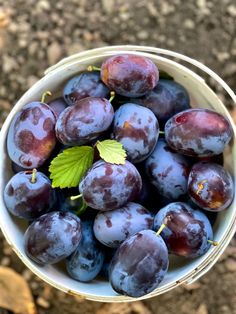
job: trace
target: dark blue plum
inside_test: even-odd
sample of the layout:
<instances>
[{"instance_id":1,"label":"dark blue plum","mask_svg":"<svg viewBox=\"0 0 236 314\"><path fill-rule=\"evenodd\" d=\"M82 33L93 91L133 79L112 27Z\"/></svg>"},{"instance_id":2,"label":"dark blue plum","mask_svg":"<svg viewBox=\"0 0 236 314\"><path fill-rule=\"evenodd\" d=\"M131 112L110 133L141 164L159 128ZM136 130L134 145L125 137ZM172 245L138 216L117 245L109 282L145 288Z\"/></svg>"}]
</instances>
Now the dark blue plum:
<instances>
[{"instance_id":1,"label":"dark blue plum","mask_svg":"<svg viewBox=\"0 0 236 314\"><path fill-rule=\"evenodd\" d=\"M7 138L7 148L10 159L18 165L26 169L30 169L37 168L43 164L50 156L56 144L55 128L56 118L49 106L44 103L38 102L33 102L26 105L18 112L17 112L10 125Z\"/></svg>"},{"instance_id":2,"label":"dark blue plum","mask_svg":"<svg viewBox=\"0 0 236 314\"><path fill-rule=\"evenodd\" d=\"M70 106L63 111L60 115L56 123L56 135L59 141L65 145L82 145L90 142L95 139L105 131L109 128L113 120L114 112L113 108L110 102L104 98L88 97L78 101L72 106Z\"/></svg>"},{"instance_id":3,"label":"dark blue plum","mask_svg":"<svg viewBox=\"0 0 236 314\"><path fill-rule=\"evenodd\" d=\"M67 259L66 264L67 270L70 276L75 279L84 282L88 282L96 278L100 271L102 267L104 260L104 254L101 246L94 236L93 231L93 221L82 221L82 238L79 245L72 255Z\"/></svg>"},{"instance_id":4,"label":"dark blue plum","mask_svg":"<svg viewBox=\"0 0 236 314\"><path fill-rule=\"evenodd\" d=\"M189 95L186 89L180 84L172 80L160 79L154 89L145 95L137 99L131 99L130 102L134 102L145 107L150 109L154 113L158 120L161 126L164 126L167 120L177 113L190 108L190 100Z\"/></svg>"},{"instance_id":5,"label":"dark blue plum","mask_svg":"<svg viewBox=\"0 0 236 314\"><path fill-rule=\"evenodd\" d=\"M70 212L74 213L78 212L82 204L82 202L81 198L73 200L71 200L71 196L79 194L78 193L78 189L76 188L69 188L61 189L57 188L59 189L55 189L57 200L57 210L64 212Z\"/></svg>"},{"instance_id":6,"label":"dark blue plum","mask_svg":"<svg viewBox=\"0 0 236 314\"><path fill-rule=\"evenodd\" d=\"M76 200L71 200L71 196L79 194L78 193L78 188L66 188L62 189L55 189L57 201L55 206L53 207L56 209L63 212L69 212L73 213L77 216L78 216L83 220L94 220L98 211L94 209L87 207L84 206L85 204L82 198L74 199Z\"/></svg>"},{"instance_id":7,"label":"dark blue plum","mask_svg":"<svg viewBox=\"0 0 236 314\"><path fill-rule=\"evenodd\" d=\"M49 102L48 104L53 111L57 119L58 119L59 116L61 112L65 110L65 109L68 105L67 104L62 97L55 99Z\"/></svg>"},{"instance_id":8,"label":"dark blue plum","mask_svg":"<svg viewBox=\"0 0 236 314\"><path fill-rule=\"evenodd\" d=\"M107 59L102 63L101 72L101 78L103 82L107 85L110 90L114 91L118 94L129 97L138 97L144 95L155 87L158 81L159 77L159 72L156 66L153 61L145 57L137 55L129 54L125 54L121 55L116 55L111 57Z\"/></svg>"},{"instance_id":9,"label":"dark blue plum","mask_svg":"<svg viewBox=\"0 0 236 314\"><path fill-rule=\"evenodd\" d=\"M161 236L157 236L155 232L151 230L143 230L130 237L119 246L111 262L109 279L112 286L115 291L121 294L136 298L146 295L156 289L163 279L167 271L169 263L168 256L168 250Z\"/></svg>"},{"instance_id":10,"label":"dark blue plum","mask_svg":"<svg viewBox=\"0 0 236 314\"><path fill-rule=\"evenodd\" d=\"M154 230L158 230L163 223L167 226L161 231L161 235L165 242L168 248L169 252L174 254L188 258L195 258L204 254L207 252L211 245L207 240L213 240L213 233L211 225L206 215L200 211L196 209L191 208L188 204L181 202L174 202L161 209L156 215L154 221Z\"/></svg>"},{"instance_id":11,"label":"dark blue plum","mask_svg":"<svg viewBox=\"0 0 236 314\"><path fill-rule=\"evenodd\" d=\"M111 261L114 255L115 255L116 249L112 249L107 247L104 247L104 251L103 249L105 255L103 264L99 274L102 277L107 280L109 280L109 273Z\"/></svg>"},{"instance_id":12,"label":"dark blue plum","mask_svg":"<svg viewBox=\"0 0 236 314\"><path fill-rule=\"evenodd\" d=\"M78 194L78 190L75 186L75 188L65 188L61 189L59 188L55 188L56 195L57 199L57 206L59 211L66 212L70 211L71 212L75 211L77 208L78 202L75 202L79 200L80 199L77 199L74 201L71 200L71 196L76 195Z\"/></svg>"},{"instance_id":13,"label":"dark blue plum","mask_svg":"<svg viewBox=\"0 0 236 314\"><path fill-rule=\"evenodd\" d=\"M203 209L214 212L218 212L228 208L232 201L234 197L234 184L230 173L221 166L215 163L207 162L198 162L193 166L189 175L188 184L188 191L191 198L193 202Z\"/></svg>"},{"instance_id":14,"label":"dark blue plum","mask_svg":"<svg viewBox=\"0 0 236 314\"><path fill-rule=\"evenodd\" d=\"M146 172L148 177L150 181L156 188L160 195L171 200L176 200L187 193L187 184L188 176L190 171L191 163L185 156L178 154L170 149L164 140L160 139L157 144L153 152L145 162Z\"/></svg>"},{"instance_id":15,"label":"dark blue plum","mask_svg":"<svg viewBox=\"0 0 236 314\"><path fill-rule=\"evenodd\" d=\"M93 228L95 236L101 243L107 246L112 248L116 248L125 240L130 236L134 234L139 231L147 229L152 229L153 223L153 219L151 213L145 208L141 205L133 202L129 202L124 206L120 208L114 210L103 212L99 212L94 220L94 224Z\"/></svg>"},{"instance_id":16,"label":"dark blue plum","mask_svg":"<svg viewBox=\"0 0 236 314\"><path fill-rule=\"evenodd\" d=\"M68 212L67 213L59 212L51 212L44 215L33 221L28 228L25 233L24 240L24 245L27 256L37 263L43 265L56 263L67 257L73 253L78 246L82 236L81 229L81 222L79 218L73 214Z\"/></svg>"},{"instance_id":17,"label":"dark blue plum","mask_svg":"<svg viewBox=\"0 0 236 314\"><path fill-rule=\"evenodd\" d=\"M36 176L35 181L32 180L32 171L28 171L20 172L14 175L9 181L6 186L4 190L4 198L5 204L8 210L15 216L28 220L32 220L50 211L53 207L55 203L55 192L51 185L51 181L49 180L47 176L40 172L37 172L35 176Z\"/></svg>"},{"instance_id":18,"label":"dark blue plum","mask_svg":"<svg viewBox=\"0 0 236 314\"><path fill-rule=\"evenodd\" d=\"M140 193L140 195L135 201L140 204L149 209L150 210L155 209L157 198L157 192L155 188L149 181L146 175L141 174L142 178L142 189Z\"/></svg>"},{"instance_id":19,"label":"dark blue plum","mask_svg":"<svg viewBox=\"0 0 236 314\"><path fill-rule=\"evenodd\" d=\"M109 90L106 86L101 80L100 77L100 73L96 71L92 71L94 72L85 72L78 75L70 79L66 84L63 92L64 98L68 105L73 105L79 100L88 97L98 97L105 98L109 96Z\"/></svg>"},{"instance_id":20,"label":"dark blue plum","mask_svg":"<svg viewBox=\"0 0 236 314\"><path fill-rule=\"evenodd\" d=\"M149 178L146 173L145 166L145 161L142 163L137 164L137 168L142 178L142 188L139 197L134 201L142 205L149 210L152 214L157 212L158 210L166 205L172 201L168 199L162 195L159 194L158 191L155 186L151 183Z\"/></svg>"},{"instance_id":21,"label":"dark blue plum","mask_svg":"<svg viewBox=\"0 0 236 314\"><path fill-rule=\"evenodd\" d=\"M115 112L113 128L113 138L118 141L122 143L123 146L127 153L128 158L131 162L136 163L140 162L146 159L150 154L153 150L157 142L159 134L159 125L157 120L155 116L152 111L144 107L137 105L133 103L127 103L123 105Z\"/></svg>"},{"instance_id":22,"label":"dark blue plum","mask_svg":"<svg viewBox=\"0 0 236 314\"><path fill-rule=\"evenodd\" d=\"M128 161L126 161L124 165L111 164L101 160L100 160L93 164L93 165L82 179L79 185L79 190L88 206L92 208L104 211L113 209L121 207L128 202L138 198L142 187L142 182L141 177L138 171L135 166Z\"/></svg>"},{"instance_id":23,"label":"dark blue plum","mask_svg":"<svg viewBox=\"0 0 236 314\"><path fill-rule=\"evenodd\" d=\"M221 154L224 150L225 146L229 143L233 135L233 131L229 121L222 115L214 111L206 109L190 109L179 113L169 119L165 125L165 139L170 147L177 152L185 155L197 157L204 157Z\"/></svg>"}]
</instances>

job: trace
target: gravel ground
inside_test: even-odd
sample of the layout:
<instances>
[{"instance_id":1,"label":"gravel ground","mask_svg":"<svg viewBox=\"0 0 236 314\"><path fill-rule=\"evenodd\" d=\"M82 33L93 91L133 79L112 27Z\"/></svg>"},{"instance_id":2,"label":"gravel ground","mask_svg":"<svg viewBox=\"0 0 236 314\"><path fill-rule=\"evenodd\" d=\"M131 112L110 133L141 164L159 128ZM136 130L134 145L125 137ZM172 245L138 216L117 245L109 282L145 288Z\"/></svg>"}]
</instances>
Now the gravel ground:
<instances>
[{"instance_id":1,"label":"gravel ground","mask_svg":"<svg viewBox=\"0 0 236 314\"><path fill-rule=\"evenodd\" d=\"M123 44L147 45L174 50L199 60L214 70L229 84L232 89L236 91L236 4L235 0L188 0L170 0L166 1L152 0L102 0L98 1L94 0L38 0L0 0L0 126L18 98L35 82L43 75L44 70L62 58L76 52L91 48L108 45ZM164 313L173 314L177 312L181 314L189 313L204 314L236 314L236 283L235 279L236 269L236 244L234 239L221 259L213 269L199 281L188 287L180 287L166 294L148 301L130 304L110 305L76 299L72 296L66 295L48 286L26 269L1 237L0 246L0 262L2 266L10 266L20 273L29 283L39 313L46 314L62 313L71 314L89 313L103 314L107 313L134 314ZM222 98L225 99L221 89L213 86ZM235 111L231 113L236 116Z\"/></svg>"}]
</instances>

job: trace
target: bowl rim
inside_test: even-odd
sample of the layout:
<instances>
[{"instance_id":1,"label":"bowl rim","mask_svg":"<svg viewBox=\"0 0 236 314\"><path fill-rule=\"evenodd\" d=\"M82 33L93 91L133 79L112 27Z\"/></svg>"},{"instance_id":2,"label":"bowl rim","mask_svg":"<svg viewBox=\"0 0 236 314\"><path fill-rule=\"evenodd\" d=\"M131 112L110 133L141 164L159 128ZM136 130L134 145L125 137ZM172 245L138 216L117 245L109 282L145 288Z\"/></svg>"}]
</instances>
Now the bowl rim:
<instances>
[{"instance_id":1,"label":"bowl rim","mask_svg":"<svg viewBox=\"0 0 236 314\"><path fill-rule=\"evenodd\" d=\"M152 53L170 56L173 57L177 57L196 66L215 79L225 90L230 96L236 104L236 97L234 93L230 88L217 74L201 63L195 60L178 53L173 52L169 50L161 49L152 47L140 46L120 45L122 46L111 46L87 50L64 59L63 59L56 64L45 71L45 76L40 79L36 84L43 79L50 77L51 74L56 72L64 67L68 67L74 63L77 62L77 63L85 57L93 56L94 54L105 53L107 52L116 54L124 51L128 53L131 52L136 53L143 52L143 51L151 56ZM0 227L7 241L26 266L42 279L51 285L65 292L91 300L111 302L136 301L137 299L121 296L115 296L103 297L95 295L89 295L84 293L66 289L65 286L60 285L54 281L49 279L37 265L32 263L28 258L24 256L14 243L9 239L8 233L2 220L0 218ZM211 253L207 261L205 259L201 264L201 266L186 275L177 282L170 283L166 285L165 289L158 294L166 292L175 287L183 283L191 283L208 271L215 263L228 244L236 230L236 216L228 231L224 238L224 245L215 248ZM4 136L15 113L19 110L16 103L5 121L0 134L0 143L3 143ZM229 119L234 132L234 138L236 134L236 128L227 110L227 118ZM153 292L138 299L146 299L157 295L154 290ZM181 67L185 68L197 75L197 74L185 66L181 65ZM2 153L4 143L0 147L0 153ZM26 95L31 89L30 88L20 99ZM162 57L160 57L169 61L171 60Z\"/></svg>"}]
</instances>

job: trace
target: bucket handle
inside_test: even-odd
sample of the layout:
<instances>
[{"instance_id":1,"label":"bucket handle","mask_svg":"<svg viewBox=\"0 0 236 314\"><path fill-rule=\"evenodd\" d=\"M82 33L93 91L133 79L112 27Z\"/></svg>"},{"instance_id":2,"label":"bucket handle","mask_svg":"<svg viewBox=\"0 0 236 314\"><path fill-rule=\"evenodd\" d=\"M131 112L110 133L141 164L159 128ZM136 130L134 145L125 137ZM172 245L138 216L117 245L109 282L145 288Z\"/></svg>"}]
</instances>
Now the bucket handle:
<instances>
[{"instance_id":1,"label":"bucket handle","mask_svg":"<svg viewBox=\"0 0 236 314\"><path fill-rule=\"evenodd\" d=\"M154 54L163 55L168 57L177 58L190 64L193 65L215 80L228 94L236 106L236 96L232 89L228 86L226 82L222 79L212 70L200 62L196 60L182 54L173 51L160 48L143 46L129 45L119 45L117 46L113 46L98 48L93 49L81 52L65 58L60 61L56 64L48 68L44 73L45 75L49 74L64 65L69 65L69 64L79 60L81 58L87 56L94 55L94 53L114 51L124 50L148 52Z\"/></svg>"}]
</instances>

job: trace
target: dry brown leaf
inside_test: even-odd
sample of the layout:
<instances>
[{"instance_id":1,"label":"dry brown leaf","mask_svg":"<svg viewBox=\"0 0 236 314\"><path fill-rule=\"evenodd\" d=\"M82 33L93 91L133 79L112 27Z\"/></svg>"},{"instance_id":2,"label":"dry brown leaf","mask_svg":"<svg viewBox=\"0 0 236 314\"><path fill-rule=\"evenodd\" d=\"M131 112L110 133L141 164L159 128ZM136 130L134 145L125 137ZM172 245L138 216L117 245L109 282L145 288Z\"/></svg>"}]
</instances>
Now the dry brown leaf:
<instances>
[{"instance_id":1,"label":"dry brown leaf","mask_svg":"<svg viewBox=\"0 0 236 314\"><path fill-rule=\"evenodd\" d=\"M7 267L0 267L0 307L7 309L17 314L35 314L37 313L36 309L31 292L27 283L25 279L20 275L13 270Z\"/></svg>"},{"instance_id":2,"label":"dry brown leaf","mask_svg":"<svg viewBox=\"0 0 236 314\"><path fill-rule=\"evenodd\" d=\"M108 314L106 313L113 314L121 314L119 313L125 314L129 314L133 313L140 314L151 314L150 310L141 302L139 301L135 302L129 303L120 303L106 304L99 309L96 313L97 314Z\"/></svg>"},{"instance_id":3,"label":"dry brown leaf","mask_svg":"<svg viewBox=\"0 0 236 314\"><path fill-rule=\"evenodd\" d=\"M9 14L0 9L0 28L4 28L8 26L10 22Z\"/></svg>"},{"instance_id":4,"label":"dry brown leaf","mask_svg":"<svg viewBox=\"0 0 236 314\"><path fill-rule=\"evenodd\" d=\"M201 304L198 308L196 312L196 314L208 314L208 310L206 304Z\"/></svg>"}]
</instances>

